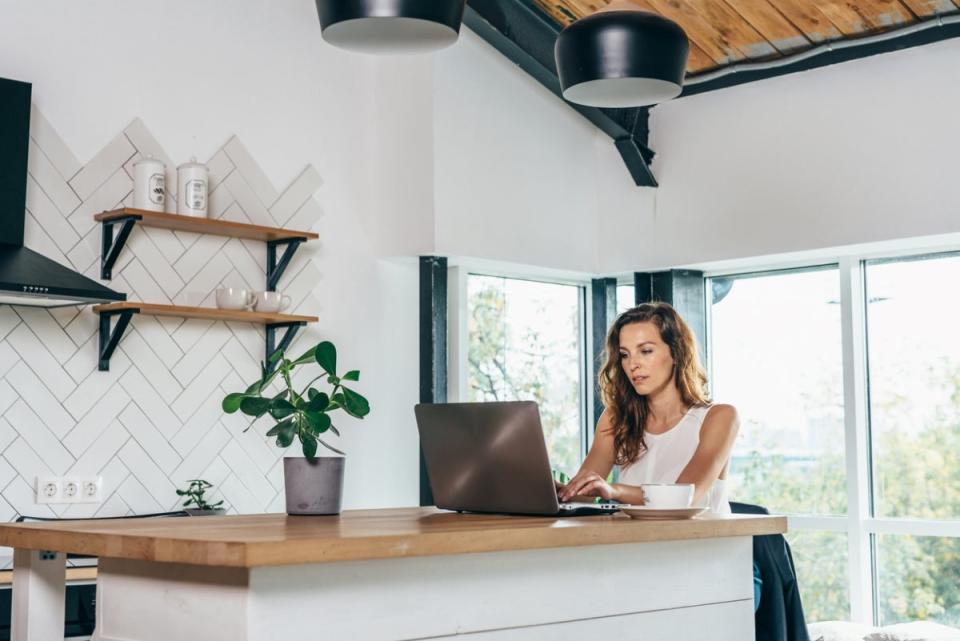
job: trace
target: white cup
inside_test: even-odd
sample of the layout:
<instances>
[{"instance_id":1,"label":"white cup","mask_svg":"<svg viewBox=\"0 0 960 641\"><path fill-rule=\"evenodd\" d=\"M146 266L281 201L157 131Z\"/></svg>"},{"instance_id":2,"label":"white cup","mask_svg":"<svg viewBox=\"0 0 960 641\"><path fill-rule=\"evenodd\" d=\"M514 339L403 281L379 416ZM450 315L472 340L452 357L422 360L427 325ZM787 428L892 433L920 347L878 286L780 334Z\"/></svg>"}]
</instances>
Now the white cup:
<instances>
[{"instance_id":1,"label":"white cup","mask_svg":"<svg viewBox=\"0 0 960 641\"><path fill-rule=\"evenodd\" d=\"M223 309L238 310L251 309L256 301L256 296L249 290L241 288L226 287L216 289L216 303L218 308Z\"/></svg>"},{"instance_id":2,"label":"white cup","mask_svg":"<svg viewBox=\"0 0 960 641\"><path fill-rule=\"evenodd\" d=\"M693 499L695 486L691 484L644 484L640 486L643 490L645 501L644 506L661 509L680 509L690 507Z\"/></svg>"},{"instance_id":3,"label":"white cup","mask_svg":"<svg viewBox=\"0 0 960 641\"><path fill-rule=\"evenodd\" d=\"M274 313L284 310L290 306L292 300L289 296L281 294L277 292L265 291L256 293L256 310L261 312Z\"/></svg>"}]
</instances>

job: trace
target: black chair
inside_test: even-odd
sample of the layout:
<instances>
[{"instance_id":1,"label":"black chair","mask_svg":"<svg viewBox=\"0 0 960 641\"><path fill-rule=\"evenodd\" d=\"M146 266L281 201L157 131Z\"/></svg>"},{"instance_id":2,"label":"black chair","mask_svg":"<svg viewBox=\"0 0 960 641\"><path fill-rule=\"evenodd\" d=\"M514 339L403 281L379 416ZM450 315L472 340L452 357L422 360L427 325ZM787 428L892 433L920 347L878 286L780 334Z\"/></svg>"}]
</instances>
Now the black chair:
<instances>
[{"instance_id":1,"label":"black chair","mask_svg":"<svg viewBox=\"0 0 960 641\"><path fill-rule=\"evenodd\" d=\"M802 606L792 554L788 544L781 534L753 536L753 556L762 580L760 604L755 614L755 641L810 641ZM768 510L760 506L730 502L732 513L743 514L769 514Z\"/></svg>"}]
</instances>

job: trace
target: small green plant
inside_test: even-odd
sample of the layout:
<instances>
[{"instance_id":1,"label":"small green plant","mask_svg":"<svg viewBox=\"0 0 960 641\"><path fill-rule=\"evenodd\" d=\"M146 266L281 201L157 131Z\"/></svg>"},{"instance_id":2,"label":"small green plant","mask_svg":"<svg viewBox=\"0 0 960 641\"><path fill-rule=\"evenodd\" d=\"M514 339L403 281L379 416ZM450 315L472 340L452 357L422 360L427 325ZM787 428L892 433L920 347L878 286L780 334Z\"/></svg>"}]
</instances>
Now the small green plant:
<instances>
[{"instance_id":1,"label":"small green plant","mask_svg":"<svg viewBox=\"0 0 960 641\"><path fill-rule=\"evenodd\" d=\"M202 479L189 480L190 484L186 490L176 489L177 496L184 496L188 497L183 504L184 509L195 505L195 509L206 510L214 510L218 508L223 504L223 499L214 504L207 503L204 495L206 491L214 486L207 481Z\"/></svg>"},{"instance_id":2,"label":"small green plant","mask_svg":"<svg viewBox=\"0 0 960 641\"><path fill-rule=\"evenodd\" d=\"M337 355L335 345L325 340L292 361L285 357L283 350L277 350L268 361L276 367L272 372L262 363L260 380L252 384L243 392L227 394L222 403L222 408L227 413L241 412L255 419L247 429L263 416L268 415L276 423L267 431L267 436L276 437L276 446L283 448L290 446L296 437L300 440L304 457L315 458L319 444L338 454L344 453L323 440L321 436L328 431L340 435L329 414L341 408L350 416L361 419L371 412L367 399L343 385L343 381L359 381L360 372L352 369L341 376L336 375ZM292 373L296 368L317 364L323 371L299 391L293 386ZM278 376L284 387L274 395L265 395L269 386ZM333 388L327 393L314 388L313 384L323 379Z\"/></svg>"}]
</instances>

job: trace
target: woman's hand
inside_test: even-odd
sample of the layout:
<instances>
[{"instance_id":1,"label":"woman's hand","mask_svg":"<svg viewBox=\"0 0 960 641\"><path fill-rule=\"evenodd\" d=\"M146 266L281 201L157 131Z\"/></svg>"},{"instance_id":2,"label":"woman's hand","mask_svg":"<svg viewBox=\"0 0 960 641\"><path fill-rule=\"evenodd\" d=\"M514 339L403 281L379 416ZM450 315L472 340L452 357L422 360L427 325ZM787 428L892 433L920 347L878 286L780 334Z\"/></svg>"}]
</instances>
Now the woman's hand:
<instances>
[{"instance_id":1,"label":"woman's hand","mask_svg":"<svg viewBox=\"0 0 960 641\"><path fill-rule=\"evenodd\" d=\"M606 500L619 500L619 490L617 486L607 483L605 479L595 472L588 470L582 470L564 486L558 488L558 497L561 502L569 501L578 496L593 497L601 497Z\"/></svg>"}]
</instances>

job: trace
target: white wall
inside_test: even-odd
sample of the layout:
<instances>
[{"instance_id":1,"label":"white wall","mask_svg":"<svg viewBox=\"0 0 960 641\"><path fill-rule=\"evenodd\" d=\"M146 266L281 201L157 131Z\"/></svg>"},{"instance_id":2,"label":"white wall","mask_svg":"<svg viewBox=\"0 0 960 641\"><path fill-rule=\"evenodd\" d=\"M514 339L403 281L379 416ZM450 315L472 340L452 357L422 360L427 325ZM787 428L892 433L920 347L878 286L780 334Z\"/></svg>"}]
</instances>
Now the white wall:
<instances>
[{"instance_id":1,"label":"white wall","mask_svg":"<svg viewBox=\"0 0 960 641\"><path fill-rule=\"evenodd\" d=\"M653 109L651 146L658 152L652 168L661 185L656 195L656 217L651 223L656 242L642 267L664 267L749 256L773 254L960 231L960 182L956 177L960 130L955 125L960 103L960 41L953 40L684 98Z\"/></svg>"},{"instance_id":2,"label":"white wall","mask_svg":"<svg viewBox=\"0 0 960 641\"><path fill-rule=\"evenodd\" d=\"M595 127L465 27L457 45L435 57L435 133L434 137L435 163L436 251L442 255L481 258L585 272L596 271L596 200L594 158Z\"/></svg>"},{"instance_id":3,"label":"white wall","mask_svg":"<svg viewBox=\"0 0 960 641\"><path fill-rule=\"evenodd\" d=\"M417 268L415 260L380 259L378 216L402 213L432 201L432 175L410 169L418 185L415 200L395 182L391 192L377 190L375 178L388 168L378 160L414 141L429 124L404 131L387 120L393 106L405 107L393 85L383 80L389 64L337 50L322 43L314 3L296 0L233 2L120 3L110 0L25 2L0 0L0 76L33 82L34 102L82 165L88 162L138 116L176 164L194 155L205 161L235 134L274 186L281 190L311 163L325 180L318 197L325 211L315 227L322 237L295 267L311 294L297 311L319 315L320 321L298 344L329 338L339 346L343 363L364 372L358 388L369 396L374 413L364 422L342 420L343 446L348 452L346 507L415 504L418 492L417 446L412 408L418 397L417 331ZM28 327L49 350L53 340L66 358L85 358L96 346L80 335L72 346L56 331L46 336L25 311L5 308L0 349L5 359L34 368L42 381L46 373L35 361L45 354L43 347L14 349L2 341L17 327ZM0 502L1 513L43 513L21 489L33 483L29 462L0 460L5 485L16 476L17 495ZM163 477L124 491L127 506L143 512L153 499L168 508L177 497L167 495ZM35 467L42 468L46 457L38 443L17 436L16 430L27 425L13 425L13 434L3 428L3 457L35 450ZM128 426L132 441L147 454L162 458L148 443L155 433ZM150 382L180 371L174 362L167 372L155 364L134 363ZM430 71L428 61L395 64L402 77ZM165 469L178 470L177 456L188 456L157 441L166 456ZM62 453L51 472L64 473L80 455L67 448L69 460ZM163 282L134 247L125 251L131 264L146 265L150 277ZM132 288L133 275L119 270L112 286ZM93 469L73 469L73 473L101 473L104 460ZM380 212L387 194L399 207ZM221 261L227 248L210 252L210 262ZM209 339L234 330L222 326L212 329ZM121 342L120 358L138 343ZM214 416L201 429L220 431ZM414 169L430 157L427 153L411 161ZM249 340L250 331L235 330L238 340ZM65 429L49 424L54 439ZM275 500L261 502L264 509L281 505ZM167 390L168 410L178 402ZM266 473L275 485L278 467ZM181 381L184 394L195 384ZM262 248L249 250L262 261ZM246 363L235 375L247 377ZM169 482L179 482L174 471L169 471ZM77 245L93 242L88 234ZM83 412L69 420L84 421Z\"/></svg>"}]
</instances>

